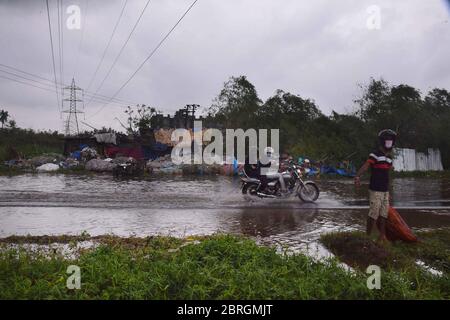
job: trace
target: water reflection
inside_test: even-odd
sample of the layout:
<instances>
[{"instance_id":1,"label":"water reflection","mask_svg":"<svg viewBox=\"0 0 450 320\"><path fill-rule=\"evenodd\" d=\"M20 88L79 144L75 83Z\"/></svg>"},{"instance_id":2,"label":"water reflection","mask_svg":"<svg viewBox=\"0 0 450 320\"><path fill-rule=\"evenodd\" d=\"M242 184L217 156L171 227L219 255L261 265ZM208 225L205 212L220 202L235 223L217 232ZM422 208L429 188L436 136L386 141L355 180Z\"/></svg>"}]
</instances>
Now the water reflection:
<instances>
[{"instance_id":1,"label":"water reflection","mask_svg":"<svg viewBox=\"0 0 450 320\"><path fill-rule=\"evenodd\" d=\"M159 179L116 181L107 175L84 176L42 175L0 177L0 236L15 234L75 234L86 231L93 235L112 233L123 236L133 235L144 236L158 234L180 236L221 232L246 235L257 238L264 242L300 247L315 241L325 232L345 230L363 229L367 215L367 188L355 189L351 180L324 180L319 182L322 193L316 204L305 204L294 198L287 200L267 200L249 201L239 192L239 180L225 177L199 178L174 177ZM416 229L440 228L450 225L450 181L442 179L395 179L392 186L394 202L407 223Z\"/></svg>"}]
</instances>

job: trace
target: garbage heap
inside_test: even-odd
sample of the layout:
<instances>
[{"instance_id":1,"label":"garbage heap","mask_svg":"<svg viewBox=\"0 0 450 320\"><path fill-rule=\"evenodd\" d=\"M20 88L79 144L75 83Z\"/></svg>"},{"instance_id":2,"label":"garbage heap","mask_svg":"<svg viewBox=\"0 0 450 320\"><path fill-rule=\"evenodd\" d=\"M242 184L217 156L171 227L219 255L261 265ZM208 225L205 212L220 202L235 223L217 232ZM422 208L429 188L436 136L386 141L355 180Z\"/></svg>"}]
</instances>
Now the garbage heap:
<instances>
[{"instance_id":1,"label":"garbage heap","mask_svg":"<svg viewBox=\"0 0 450 320\"><path fill-rule=\"evenodd\" d=\"M95 172L113 172L117 165L131 161L142 163L144 173L155 175L232 175L237 174L239 168L235 165L227 164L176 164L172 162L170 153L166 155L145 162L137 160L131 157L117 156L114 159L110 158L103 158L92 148L86 147L81 150L79 156L77 153L76 159L72 153L68 158L58 154L51 153L38 156L28 159L12 160L4 162L6 166L18 169L25 172L54 172L60 170L76 170L81 171L85 170Z\"/></svg>"},{"instance_id":2,"label":"garbage heap","mask_svg":"<svg viewBox=\"0 0 450 320\"><path fill-rule=\"evenodd\" d=\"M226 174L230 174L233 172L226 169L226 165L216 164L209 165L205 164L176 164L172 162L170 153L162 157L160 157L154 160L149 160L146 164L146 168L148 173L156 174L195 175L207 175Z\"/></svg>"}]
</instances>

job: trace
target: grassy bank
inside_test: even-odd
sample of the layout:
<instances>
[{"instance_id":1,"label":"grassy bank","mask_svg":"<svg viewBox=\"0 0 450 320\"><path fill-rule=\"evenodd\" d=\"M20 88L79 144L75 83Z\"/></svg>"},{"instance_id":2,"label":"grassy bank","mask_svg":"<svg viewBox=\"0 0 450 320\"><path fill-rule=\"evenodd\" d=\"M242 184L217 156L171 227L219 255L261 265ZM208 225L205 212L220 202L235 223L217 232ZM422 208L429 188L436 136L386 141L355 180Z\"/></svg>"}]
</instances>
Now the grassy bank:
<instances>
[{"instance_id":1,"label":"grassy bank","mask_svg":"<svg viewBox=\"0 0 450 320\"><path fill-rule=\"evenodd\" d=\"M340 267L336 261L317 262L302 254L288 255L278 254L274 248L256 246L253 240L225 235L218 235L193 239L181 239L166 237L132 238L127 239L108 236L92 238L86 235L54 237L13 237L0 240L0 298L5 299L17 298L22 299L396 299L449 298L448 278L436 278L416 268L415 277L411 283L410 274L389 270L382 272L382 290L369 290L366 285L368 275L359 271L351 273ZM44 253L39 250L31 252L22 248L25 243L49 244L56 242L71 244L84 240L94 241L98 246L88 249L79 249L75 257L67 258L56 252ZM81 268L81 290L66 289L67 267L73 263ZM12 248L11 243L20 244Z\"/></svg>"},{"instance_id":2,"label":"grassy bank","mask_svg":"<svg viewBox=\"0 0 450 320\"><path fill-rule=\"evenodd\" d=\"M46 153L57 153L61 154L63 150L63 136L55 132L47 132L39 131L39 132L29 129L14 128L12 129L0 129L0 163L6 160L15 159L18 153L23 158L28 158Z\"/></svg>"}]
</instances>

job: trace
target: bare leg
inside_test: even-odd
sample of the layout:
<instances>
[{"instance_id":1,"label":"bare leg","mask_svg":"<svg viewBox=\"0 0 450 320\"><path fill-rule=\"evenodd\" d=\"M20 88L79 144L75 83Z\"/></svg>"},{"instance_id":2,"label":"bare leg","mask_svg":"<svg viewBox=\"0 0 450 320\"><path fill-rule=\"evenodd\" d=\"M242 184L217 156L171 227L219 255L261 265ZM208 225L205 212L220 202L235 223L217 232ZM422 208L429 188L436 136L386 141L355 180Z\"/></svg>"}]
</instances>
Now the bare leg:
<instances>
[{"instance_id":1,"label":"bare leg","mask_svg":"<svg viewBox=\"0 0 450 320\"><path fill-rule=\"evenodd\" d=\"M371 235L371 234L373 230L374 225L376 221L373 218L369 217L367 218L366 233L367 235Z\"/></svg>"},{"instance_id":2,"label":"bare leg","mask_svg":"<svg viewBox=\"0 0 450 320\"><path fill-rule=\"evenodd\" d=\"M286 192L287 191L286 189L285 182L283 176L283 174L281 173L277 174L280 176L278 176L279 180L281 189L282 192Z\"/></svg>"},{"instance_id":3,"label":"bare leg","mask_svg":"<svg viewBox=\"0 0 450 320\"><path fill-rule=\"evenodd\" d=\"M386 235L386 218L380 216L379 218L380 220L379 226L380 232L379 241L385 241L387 240Z\"/></svg>"}]
</instances>

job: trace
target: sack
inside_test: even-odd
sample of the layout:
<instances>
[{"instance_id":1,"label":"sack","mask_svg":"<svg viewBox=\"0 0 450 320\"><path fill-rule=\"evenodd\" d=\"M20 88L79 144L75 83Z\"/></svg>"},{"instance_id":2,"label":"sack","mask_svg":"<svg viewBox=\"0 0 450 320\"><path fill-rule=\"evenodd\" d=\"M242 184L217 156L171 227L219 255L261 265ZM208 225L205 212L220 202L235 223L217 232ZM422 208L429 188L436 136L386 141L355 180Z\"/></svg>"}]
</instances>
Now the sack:
<instances>
[{"instance_id":1,"label":"sack","mask_svg":"<svg viewBox=\"0 0 450 320\"><path fill-rule=\"evenodd\" d=\"M412 231L400 215L397 210L390 206L388 212L388 218L386 222L386 236L389 241L395 241L400 240L406 242L417 242L418 240ZM377 222L378 230L380 227L379 218Z\"/></svg>"}]
</instances>

